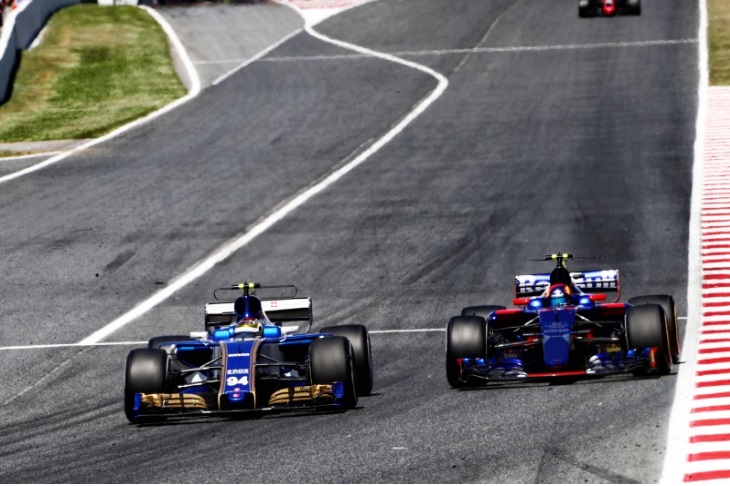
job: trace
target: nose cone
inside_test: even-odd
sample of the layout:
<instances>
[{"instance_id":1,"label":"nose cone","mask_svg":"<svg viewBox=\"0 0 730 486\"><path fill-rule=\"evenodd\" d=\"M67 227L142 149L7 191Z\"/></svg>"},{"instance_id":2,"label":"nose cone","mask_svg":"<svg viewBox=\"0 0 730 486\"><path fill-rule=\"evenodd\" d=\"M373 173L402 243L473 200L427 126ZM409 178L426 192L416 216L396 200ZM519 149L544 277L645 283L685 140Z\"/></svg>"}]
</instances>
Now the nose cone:
<instances>
[{"instance_id":1,"label":"nose cone","mask_svg":"<svg viewBox=\"0 0 730 486\"><path fill-rule=\"evenodd\" d=\"M616 11L616 7L614 2L611 0L606 0L603 5L603 15L608 16L610 16L615 15Z\"/></svg>"}]
</instances>

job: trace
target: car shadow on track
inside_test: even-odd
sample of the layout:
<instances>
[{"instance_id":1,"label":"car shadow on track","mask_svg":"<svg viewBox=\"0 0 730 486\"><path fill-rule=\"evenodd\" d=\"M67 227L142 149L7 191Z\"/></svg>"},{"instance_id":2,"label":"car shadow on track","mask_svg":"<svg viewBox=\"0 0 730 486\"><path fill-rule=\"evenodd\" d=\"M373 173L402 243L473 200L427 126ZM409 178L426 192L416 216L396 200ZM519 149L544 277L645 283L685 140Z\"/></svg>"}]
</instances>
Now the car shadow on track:
<instances>
[{"instance_id":1,"label":"car shadow on track","mask_svg":"<svg viewBox=\"0 0 730 486\"><path fill-rule=\"evenodd\" d=\"M339 415L344 413L357 411L366 408L362 406L358 406L345 410L315 410L299 411L273 412L250 412L228 415L204 416L182 416L178 417L172 416L150 418L149 420L141 423L129 424L140 428L153 427L158 427L210 423L254 421L269 419L276 419L283 420L288 418L320 416L323 415Z\"/></svg>"},{"instance_id":2,"label":"car shadow on track","mask_svg":"<svg viewBox=\"0 0 730 486\"><path fill-rule=\"evenodd\" d=\"M673 372L668 375L655 375L657 374L638 376L628 375L611 375L596 377L568 377L532 379L523 381L509 381L501 382L491 381L486 384L475 383L463 388L458 389L459 392L469 392L488 389L522 389L537 388L557 386L586 386L604 384L608 382L612 383L619 382L654 380L667 377L676 376L678 372Z\"/></svg>"}]
</instances>

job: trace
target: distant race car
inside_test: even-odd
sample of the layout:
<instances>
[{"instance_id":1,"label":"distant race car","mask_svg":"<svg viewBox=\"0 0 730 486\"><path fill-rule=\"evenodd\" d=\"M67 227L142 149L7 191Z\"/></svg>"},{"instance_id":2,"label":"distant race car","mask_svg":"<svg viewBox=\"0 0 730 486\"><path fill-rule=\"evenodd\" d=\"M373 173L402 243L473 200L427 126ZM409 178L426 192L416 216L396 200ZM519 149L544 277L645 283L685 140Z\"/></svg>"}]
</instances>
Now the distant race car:
<instances>
[{"instance_id":1,"label":"distant race car","mask_svg":"<svg viewBox=\"0 0 730 486\"><path fill-rule=\"evenodd\" d=\"M580 17L606 16L625 15L641 15L641 5L640 0L578 0L578 13Z\"/></svg>"},{"instance_id":2,"label":"distant race car","mask_svg":"<svg viewBox=\"0 0 730 486\"><path fill-rule=\"evenodd\" d=\"M575 259L569 252L546 255L545 260L555 260L558 266L550 273L515 275L515 304L518 308L509 309L498 305L481 305L462 308L461 315L452 317L448 322L446 341L446 372L448 381L453 388L484 385L501 380L516 380L570 376L595 376L628 372L637 375L652 374L666 375L671 372L673 363L678 363L680 352L677 315L673 297L668 295L650 295L632 298L626 303L618 303L620 294L619 271L615 269L569 272L562 263ZM617 293L614 303L599 303L605 299L607 291Z\"/></svg>"},{"instance_id":3,"label":"distant race car","mask_svg":"<svg viewBox=\"0 0 730 486\"><path fill-rule=\"evenodd\" d=\"M215 301L205 305L205 330L184 335L162 336L150 339L146 348L131 350L126 361L124 400L126 417L134 424L174 417L221 415L331 409L342 410L355 408L359 396L370 395L373 384L373 371L369 334L365 326L354 324L325 327L318 333L310 333L312 322L312 305L310 297L297 298L295 286L263 286L257 283L245 283L214 290ZM292 288L294 296L274 299L261 299L254 294L255 289L277 289ZM243 292L236 300L219 300L218 293L229 291ZM298 322L307 327L304 333L287 334L300 326L282 327L283 322Z\"/></svg>"}]
</instances>

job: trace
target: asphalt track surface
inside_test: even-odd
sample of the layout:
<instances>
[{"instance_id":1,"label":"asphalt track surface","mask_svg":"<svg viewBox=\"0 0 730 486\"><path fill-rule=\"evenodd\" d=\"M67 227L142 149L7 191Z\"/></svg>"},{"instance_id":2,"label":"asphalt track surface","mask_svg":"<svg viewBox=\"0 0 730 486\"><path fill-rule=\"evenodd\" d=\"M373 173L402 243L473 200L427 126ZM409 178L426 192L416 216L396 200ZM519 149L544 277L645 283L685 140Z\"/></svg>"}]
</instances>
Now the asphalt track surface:
<instances>
[{"instance_id":1,"label":"asphalt track surface","mask_svg":"<svg viewBox=\"0 0 730 486\"><path fill-rule=\"evenodd\" d=\"M511 302L514 273L549 270L547 263L524 261L554 251L607 256L606 265L621 269L623 297L649 293L673 293L681 316L686 314L688 228L697 91L697 5L683 0L645 1L641 18L578 19L574 0L434 0L402 1L380 0L338 15L316 27L326 35L424 64L449 77L445 94L382 150L175 295L105 340L141 342L153 336L201 330L202 308L213 288L243 280L295 285L314 300L315 327L356 321L370 328L377 376L373 396L361 398L358 409L337 415L283 416L244 421L204 420L149 427L128 425L122 410L123 362L132 345L0 350L0 482L148 483L201 482L615 483L659 480L676 377L595 380L456 391L449 388L444 373L444 332L382 332L441 328L463 305ZM4 184L0 193L0 244L3 256L0 342L4 346L76 343L94 333L307 187L354 158L384 134L437 86L433 76L379 58L357 55L302 33L162 118L45 169Z\"/></svg>"}]
</instances>

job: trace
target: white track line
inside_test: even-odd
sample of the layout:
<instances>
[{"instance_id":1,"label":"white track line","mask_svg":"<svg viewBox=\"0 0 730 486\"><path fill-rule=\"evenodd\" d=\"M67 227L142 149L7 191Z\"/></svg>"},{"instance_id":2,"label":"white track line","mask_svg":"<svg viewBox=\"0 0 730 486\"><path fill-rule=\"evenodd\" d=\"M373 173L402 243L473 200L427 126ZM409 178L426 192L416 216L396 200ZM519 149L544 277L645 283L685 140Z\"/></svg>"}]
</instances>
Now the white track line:
<instances>
[{"instance_id":1,"label":"white track line","mask_svg":"<svg viewBox=\"0 0 730 486\"><path fill-rule=\"evenodd\" d=\"M0 351L8 351L27 350L44 349L67 348L80 347L111 346L146 345L149 341L128 341L124 342L110 342L87 344L76 343L56 344L23 345L15 346L8 346L0 347Z\"/></svg>"},{"instance_id":2,"label":"white track line","mask_svg":"<svg viewBox=\"0 0 730 486\"><path fill-rule=\"evenodd\" d=\"M0 347L0 351L30 350L37 349L63 348L74 347L118 346L146 345L148 341L124 341L120 342L103 342L83 344L79 343L51 344L26 345L8 346ZM447 328L442 328L401 329L377 330L370 330L369 335L401 334L424 333L445 332ZM686 320L686 317L679 317L680 320ZM730 329L727 336L730 337Z\"/></svg>"},{"instance_id":3,"label":"white track line","mask_svg":"<svg viewBox=\"0 0 730 486\"><path fill-rule=\"evenodd\" d=\"M184 46L170 24L155 10L146 6L139 6L156 20L168 37L173 46L173 48L179 55L187 73L190 78L191 86L189 92L190 98L197 96L201 90L201 83L197 72Z\"/></svg>"},{"instance_id":4,"label":"white track line","mask_svg":"<svg viewBox=\"0 0 730 486\"><path fill-rule=\"evenodd\" d=\"M259 60L267 54L277 48L290 39L302 32L302 29L298 29L281 38L280 40L268 47L249 59L246 60L234 68L215 79L211 84L214 86L220 83L242 69L254 62Z\"/></svg>"},{"instance_id":5,"label":"white track line","mask_svg":"<svg viewBox=\"0 0 730 486\"><path fill-rule=\"evenodd\" d=\"M430 75L437 81L437 86L429 95L419 102L417 106L376 142L350 162L331 173L326 177L310 186L280 206L262 220L247 229L241 234L219 248L206 258L199 261L173 280L169 285L138 304L133 308L78 343L84 345L97 343L144 314L166 300L182 288L203 275L219 263L228 258L281 220L370 158L400 133L442 95L448 85L448 80L441 74L425 66L355 45L329 38L313 30L309 22L305 22L305 30L314 37L328 43L415 69Z\"/></svg>"},{"instance_id":6,"label":"white track line","mask_svg":"<svg viewBox=\"0 0 730 486\"><path fill-rule=\"evenodd\" d=\"M81 347L112 346L123 346L146 345L148 341L125 341L121 342L108 342L86 343L49 344L9 346L0 347L0 351L13 351L24 350L45 349L58 348ZM375 330L369 331L369 335L388 334L430 333L433 332L445 332L445 328L427 328L423 329L386 330Z\"/></svg>"}]
</instances>

